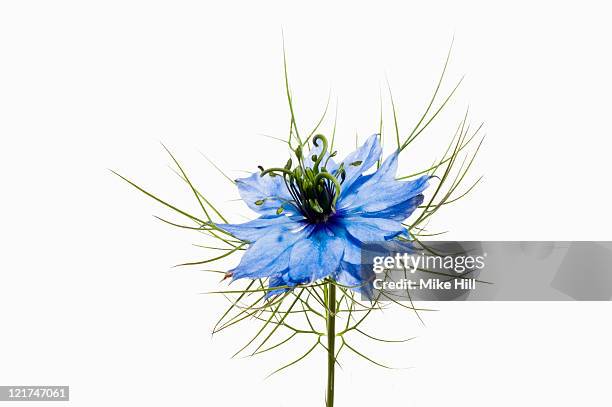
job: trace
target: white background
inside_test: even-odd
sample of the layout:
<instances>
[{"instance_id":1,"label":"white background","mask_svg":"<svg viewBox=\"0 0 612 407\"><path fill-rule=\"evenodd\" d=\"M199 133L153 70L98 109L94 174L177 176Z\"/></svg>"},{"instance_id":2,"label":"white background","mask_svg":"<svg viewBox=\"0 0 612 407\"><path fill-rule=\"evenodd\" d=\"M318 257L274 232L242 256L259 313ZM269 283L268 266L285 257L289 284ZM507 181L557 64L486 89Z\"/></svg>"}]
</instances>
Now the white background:
<instances>
[{"instance_id":1,"label":"white background","mask_svg":"<svg viewBox=\"0 0 612 407\"><path fill-rule=\"evenodd\" d=\"M386 99L386 77L393 88L403 135L414 125L430 97L453 34L456 39L444 93L464 74L468 75L452 105L403 158L402 171L422 168L438 157L469 103L471 122L485 121L487 140L472 176L485 175L484 183L467 198L436 216L435 228L451 230L447 238L487 240L610 240L610 95L612 91L609 10L604 2L512 2L508 6L491 2L343 2L309 2L302 6L264 2L106 1L3 1L0 6L0 111L1 159L0 384L48 384L71 385L71 406L148 405L310 406L323 404L324 362L322 354L267 380L264 375L304 347L290 347L268 359L229 359L253 327L244 326L211 339L210 331L224 301L199 293L219 287L217 275L171 265L203 257L197 235L162 224L151 216L169 213L110 174L112 167L182 206L197 210L188 191L168 168L169 161L158 141L166 143L180 158L201 190L225 208L234 222L253 215L238 202L233 187L200 156L202 151L234 177L262 165L283 164L287 156L282 144L259 135L286 136L288 112L283 93L281 33L284 29L299 126L308 129L316 122L331 89L333 110L337 98L339 146L344 153L351 150L356 132L361 139L377 130L381 88ZM338 375L337 406L384 404L414 406L610 405L610 303L442 303L425 316L425 328L409 313L389 312L372 324L373 331L419 337L403 345L362 343L363 352L408 370L383 370L350 355ZM385 103L385 133L393 131Z\"/></svg>"}]
</instances>

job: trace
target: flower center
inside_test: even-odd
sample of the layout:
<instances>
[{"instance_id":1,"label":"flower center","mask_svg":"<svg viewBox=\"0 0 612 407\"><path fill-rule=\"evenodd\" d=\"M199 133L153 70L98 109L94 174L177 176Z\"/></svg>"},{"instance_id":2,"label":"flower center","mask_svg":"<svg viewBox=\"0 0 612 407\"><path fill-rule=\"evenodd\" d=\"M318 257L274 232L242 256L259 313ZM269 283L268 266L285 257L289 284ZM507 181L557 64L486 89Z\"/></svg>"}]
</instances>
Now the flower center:
<instances>
[{"instance_id":1,"label":"flower center","mask_svg":"<svg viewBox=\"0 0 612 407\"><path fill-rule=\"evenodd\" d=\"M321 144L320 154L309 157L312 162L311 166L306 166L301 144L293 150L298 162L293 169L291 157L283 168L279 168L261 169L261 176L282 176L291 197L290 201L276 197L271 197L255 202L258 205L262 205L266 199L273 199L281 201L276 214L280 214L289 205L293 206L306 218L313 223L324 223L335 213L337 201L341 191L341 186L346 174L342 163L333 173L329 172L326 167L332 157L336 155L337 151L327 154L328 144L326 137L319 134L313 137L313 143L316 148Z\"/></svg>"}]
</instances>

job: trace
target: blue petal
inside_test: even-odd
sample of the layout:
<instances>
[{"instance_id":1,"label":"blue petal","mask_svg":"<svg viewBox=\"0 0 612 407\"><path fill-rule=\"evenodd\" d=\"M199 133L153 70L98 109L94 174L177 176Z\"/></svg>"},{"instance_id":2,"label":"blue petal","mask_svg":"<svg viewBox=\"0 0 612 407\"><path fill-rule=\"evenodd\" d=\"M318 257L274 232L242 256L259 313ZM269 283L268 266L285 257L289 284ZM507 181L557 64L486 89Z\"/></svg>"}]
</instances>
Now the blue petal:
<instances>
[{"instance_id":1,"label":"blue petal","mask_svg":"<svg viewBox=\"0 0 612 407\"><path fill-rule=\"evenodd\" d=\"M261 178L260 173L254 173L248 177L237 179L236 184L242 199L250 209L263 215L275 215L278 208L285 202L292 199L281 176L266 175ZM292 205L285 205L286 210L292 210ZM255 203L259 201L264 201L260 206Z\"/></svg>"},{"instance_id":2,"label":"blue petal","mask_svg":"<svg viewBox=\"0 0 612 407\"><path fill-rule=\"evenodd\" d=\"M366 267L364 271L360 265L352 264L342 261L338 270L335 274L335 278L338 283L349 287L353 290L364 295L369 299L372 299L373 286L373 282L375 278L375 274L370 268Z\"/></svg>"},{"instance_id":3,"label":"blue petal","mask_svg":"<svg viewBox=\"0 0 612 407\"><path fill-rule=\"evenodd\" d=\"M361 212L358 214L362 217L376 217L394 220L400 222L408 218L424 200L424 196L420 194L399 203L377 211L375 212Z\"/></svg>"},{"instance_id":4,"label":"blue petal","mask_svg":"<svg viewBox=\"0 0 612 407\"><path fill-rule=\"evenodd\" d=\"M378 170L373 174L372 181L375 182L389 181L394 180L397 170L399 153L396 151L384 160L382 164Z\"/></svg>"},{"instance_id":5,"label":"blue petal","mask_svg":"<svg viewBox=\"0 0 612 407\"><path fill-rule=\"evenodd\" d=\"M298 284L305 283L309 283L327 276L335 272L337 269L343 253L344 248L341 239L331 234L329 230L323 228L318 230L307 239L301 240L294 245L291 251L289 266L289 271L285 276L285 282Z\"/></svg>"},{"instance_id":6,"label":"blue petal","mask_svg":"<svg viewBox=\"0 0 612 407\"><path fill-rule=\"evenodd\" d=\"M418 196L427 188L429 176L424 176L415 180L402 182L400 181L393 181L374 183L368 182L361 187L350 204L346 202L348 212L369 212L376 213L382 211Z\"/></svg>"},{"instance_id":7,"label":"blue petal","mask_svg":"<svg viewBox=\"0 0 612 407\"><path fill-rule=\"evenodd\" d=\"M348 191L344 190L338 205L340 212L351 213L367 213L371 216L390 218L397 220L402 220L409 216L420 203L419 198L415 198L427 188L430 176L426 175L410 181L397 181L396 178L398 153L396 152L386 159L378 170L373 174L360 177ZM401 214L405 214L405 218L400 218ZM386 211L384 215L376 215ZM415 207L414 202L418 202Z\"/></svg>"},{"instance_id":8,"label":"blue petal","mask_svg":"<svg viewBox=\"0 0 612 407\"><path fill-rule=\"evenodd\" d=\"M343 161L346 174L345 180L342 184L342 188L348 190L350 187L359 177L362 174L374 165L380 157L382 153L378 134L371 135L362 146L347 156Z\"/></svg>"},{"instance_id":9,"label":"blue petal","mask_svg":"<svg viewBox=\"0 0 612 407\"><path fill-rule=\"evenodd\" d=\"M333 226L333 231L335 235L341 239L343 246L343 256L342 260L354 264L361 264L361 242L357 240L350 235L341 221L339 223L337 220Z\"/></svg>"},{"instance_id":10,"label":"blue petal","mask_svg":"<svg viewBox=\"0 0 612 407\"><path fill-rule=\"evenodd\" d=\"M394 220L372 217L349 216L342 219L342 223L351 236L361 242L378 242L388 240L406 232L406 230L400 222Z\"/></svg>"},{"instance_id":11,"label":"blue petal","mask_svg":"<svg viewBox=\"0 0 612 407\"><path fill-rule=\"evenodd\" d=\"M290 285L283 281L282 273L275 276L270 277L268 282L268 286L271 290L266 292L265 298L271 297L275 295L281 294L291 289L287 287ZM275 287L283 287L285 288L273 289Z\"/></svg>"},{"instance_id":12,"label":"blue petal","mask_svg":"<svg viewBox=\"0 0 612 407\"><path fill-rule=\"evenodd\" d=\"M254 243L250 245L237 267L233 271L233 279L248 278L263 278L275 275L288 268L290 255L292 246L297 242L303 240L309 236L314 227L309 225L294 230L276 231L277 232L267 234L259 239Z\"/></svg>"},{"instance_id":13,"label":"blue petal","mask_svg":"<svg viewBox=\"0 0 612 407\"><path fill-rule=\"evenodd\" d=\"M282 215L278 216L263 216L254 220L240 224L217 224L218 227L230 233L238 239L248 242L254 242L268 234L273 233L278 233L289 230L299 228L304 226L303 220L303 216L299 215L289 216Z\"/></svg>"},{"instance_id":14,"label":"blue petal","mask_svg":"<svg viewBox=\"0 0 612 407\"><path fill-rule=\"evenodd\" d=\"M338 203L339 207L343 208L352 206L354 203L359 202L358 197L359 192L372 186L381 183L385 183L395 181L395 175L397 171L397 165L398 153L396 152L388 157L377 170L375 173L363 176L359 176L352 184L347 184L346 181L342 184L342 193Z\"/></svg>"}]
</instances>

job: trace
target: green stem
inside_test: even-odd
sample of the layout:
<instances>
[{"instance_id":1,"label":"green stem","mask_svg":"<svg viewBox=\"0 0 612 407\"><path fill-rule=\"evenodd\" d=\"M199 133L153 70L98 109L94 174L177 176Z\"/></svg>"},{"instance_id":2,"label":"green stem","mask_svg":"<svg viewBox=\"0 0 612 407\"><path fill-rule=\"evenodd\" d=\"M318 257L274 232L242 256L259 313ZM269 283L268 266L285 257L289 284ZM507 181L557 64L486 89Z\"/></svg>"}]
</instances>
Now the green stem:
<instances>
[{"instance_id":1,"label":"green stem","mask_svg":"<svg viewBox=\"0 0 612 407\"><path fill-rule=\"evenodd\" d=\"M328 374L326 398L326 407L333 407L334 403L334 384L335 362L335 338L336 336L335 331L336 297L336 286L329 280L327 289L328 293L326 300L327 309L326 314L327 337L328 341L327 345L328 355Z\"/></svg>"}]
</instances>

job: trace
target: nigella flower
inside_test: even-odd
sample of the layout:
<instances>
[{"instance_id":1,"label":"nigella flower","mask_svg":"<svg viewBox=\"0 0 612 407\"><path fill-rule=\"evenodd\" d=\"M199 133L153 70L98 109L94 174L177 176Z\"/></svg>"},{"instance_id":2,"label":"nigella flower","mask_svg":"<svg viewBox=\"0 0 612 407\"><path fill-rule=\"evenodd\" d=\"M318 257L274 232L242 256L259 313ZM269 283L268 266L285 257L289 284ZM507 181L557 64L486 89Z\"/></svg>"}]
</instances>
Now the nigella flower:
<instances>
[{"instance_id":1,"label":"nigella flower","mask_svg":"<svg viewBox=\"0 0 612 407\"><path fill-rule=\"evenodd\" d=\"M187 225L160 218L164 222L181 228L205 233L210 238L223 243L221 247L203 247L222 250L223 254L180 265L201 265L225 258L242 251L243 255L236 267L225 274L226 278L251 280L244 289L220 291L231 303L214 326L214 334L247 319L261 325L256 334L234 355L248 353L252 356L277 348L299 336L311 342L307 351L271 373L275 374L299 362L321 346L327 353L327 383L325 406L334 406L335 370L341 352L350 352L376 365L387 367L356 349L351 338L358 334L376 341L389 341L367 333L361 323L379 307L380 295L373 296L374 273L371 264L362 264L362 247L368 243L397 242L383 246L399 253L409 251L419 235L418 226L444 205L460 198L469 192L479 180L458 198L450 199L472 164L480 145L455 176L451 175L458 157L479 131L482 125L470 136L466 115L441 159L423 172L432 174L416 178L409 176L396 179L398 156L428 125L447 103L457 88L458 84L434 112L429 114L441 84L448 62L448 56L439 82L427 108L408 137L401 143L392 99L398 150L383 160L380 135L376 134L341 161L324 136L315 134L327 111L307 138L301 140L295 120L286 62L284 57L285 85L291 120L287 143L293 155L284 166L259 171L236 181L242 200L260 216L243 224L228 224L225 217L193 184L176 158L168 151L181 177L197 200L202 213L191 214L154 195L121 175L117 175L148 196L190 220ZM443 168L443 174L430 201L417 219L405 221L423 202L423 191L427 188L429 179ZM345 287L362 293L361 299L372 299L370 304L361 303L358 309L354 309L355 295ZM290 334L274 345L269 344L272 336ZM336 317L345 319L344 329L336 329ZM441 190L446 180L453 180L447 191ZM307 153L303 150L311 143L314 149ZM354 312L366 311L356 319ZM388 301L399 302L381 293ZM224 274L222 270L208 270ZM258 286L261 281L267 288ZM388 342L404 342L396 339Z\"/></svg>"},{"instance_id":2,"label":"nigella flower","mask_svg":"<svg viewBox=\"0 0 612 407\"><path fill-rule=\"evenodd\" d=\"M368 138L364 144L339 163L334 162L335 152L328 153L328 142L324 136L318 135L313 138L314 149L304 157L300 146L294 150L298 163L293 170L291 158L284 168L270 168L236 181L241 197L250 208L260 214L260 218L241 224L220 224L216 226L250 244L238 266L227 274L234 279L251 278L269 278L270 294L277 294L297 285L310 283L327 277L363 293L370 294L373 274L361 271L361 245L365 242L377 242L409 237L408 231L402 224L423 201L422 191L427 187L429 176L403 182L395 179L398 153L393 153L383 161L379 168L373 169L383 154L377 134Z\"/></svg>"}]
</instances>

